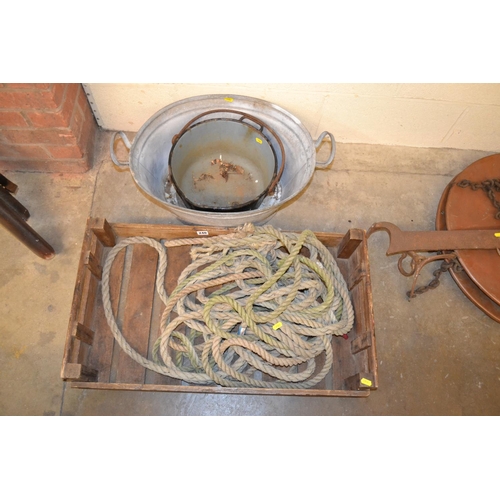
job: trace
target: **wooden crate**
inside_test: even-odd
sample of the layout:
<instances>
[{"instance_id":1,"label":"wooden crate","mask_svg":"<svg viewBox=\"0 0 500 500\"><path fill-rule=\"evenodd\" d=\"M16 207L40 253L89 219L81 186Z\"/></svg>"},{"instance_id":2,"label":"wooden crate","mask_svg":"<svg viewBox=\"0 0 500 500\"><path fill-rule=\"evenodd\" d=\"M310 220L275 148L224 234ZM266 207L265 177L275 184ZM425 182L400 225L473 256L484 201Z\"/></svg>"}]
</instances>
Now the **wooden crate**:
<instances>
[{"instance_id":1,"label":"wooden crate","mask_svg":"<svg viewBox=\"0 0 500 500\"><path fill-rule=\"evenodd\" d=\"M160 240L196 237L199 231L207 231L210 236L230 233L231 229L189 226L110 223L101 218L89 218L85 232L63 358L61 376L72 388L241 394L365 397L378 386L378 380L371 287L366 235L364 230L351 229L345 235L321 232L314 234L333 254L349 288L355 312L355 323L347 338L333 337L334 365L324 380L312 389L229 388L219 386L194 385L147 370L127 356L115 342L104 315L101 292L102 268L110 248L122 239L132 236L145 236ZM152 347L158 336L160 317L164 306L155 291L155 277L157 262L157 252L147 245L136 245L118 254L113 265L110 280L113 309L118 312L118 324L122 326L125 336L132 347L143 355L150 357ZM181 272L190 261L189 247L167 248L168 264L166 279L167 293L171 293Z\"/></svg>"}]
</instances>

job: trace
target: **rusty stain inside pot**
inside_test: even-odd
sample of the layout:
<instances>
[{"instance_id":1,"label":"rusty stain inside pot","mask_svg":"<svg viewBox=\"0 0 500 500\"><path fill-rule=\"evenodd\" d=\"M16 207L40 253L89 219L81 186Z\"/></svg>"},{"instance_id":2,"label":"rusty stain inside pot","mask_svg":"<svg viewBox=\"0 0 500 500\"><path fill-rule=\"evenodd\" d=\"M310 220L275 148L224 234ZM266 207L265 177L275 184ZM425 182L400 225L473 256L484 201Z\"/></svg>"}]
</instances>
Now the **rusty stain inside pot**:
<instances>
[{"instance_id":1,"label":"rusty stain inside pot","mask_svg":"<svg viewBox=\"0 0 500 500\"><path fill-rule=\"evenodd\" d=\"M225 206L229 207L242 204L258 197L269 182L269 174L266 176L262 168L249 157L231 153L227 158L216 151L209 151L185 164L177 180L180 188L188 199L195 200L200 205L208 207L218 207Z\"/></svg>"}]
</instances>

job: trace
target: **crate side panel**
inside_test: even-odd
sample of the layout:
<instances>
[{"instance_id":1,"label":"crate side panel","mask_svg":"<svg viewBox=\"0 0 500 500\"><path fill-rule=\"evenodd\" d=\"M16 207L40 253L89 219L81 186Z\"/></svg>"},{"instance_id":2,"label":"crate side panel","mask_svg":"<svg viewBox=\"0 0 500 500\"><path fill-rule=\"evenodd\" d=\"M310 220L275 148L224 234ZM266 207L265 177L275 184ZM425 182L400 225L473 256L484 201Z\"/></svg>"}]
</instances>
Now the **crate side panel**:
<instances>
[{"instance_id":1,"label":"crate side panel","mask_svg":"<svg viewBox=\"0 0 500 500\"><path fill-rule=\"evenodd\" d=\"M372 308L367 291L366 279L354 287L352 291L353 301L355 305L356 315L355 325L353 330L356 334L351 338L356 339L356 335L369 335L371 339L370 346L365 349L354 354L359 373L364 372L372 373L374 377L374 388L377 388L377 363L375 341Z\"/></svg>"},{"instance_id":2,"label":"crate side panel","mask_svg":"<svg viewBox=\"0 0 500 500\"><path fill-rule=\"evenodd\" d=\"M353 300L356 307L358 319L355 325L355 330L356 334L368 334L370 338L370 347L363 351L357 353L357 361L360 368L360 373L364 371L372 374L373 382L373 388L377 388L378 384L378 368L376 350L375 327L374 323L373 304L370 271L368 250L366 237L363 242L354 253L352 265L353 269L352 273L358 275L358 280L357 284L352 291Z\"/></svg>"},{"instance_id":3,"label":"crate side panel","mask_svg":"<svg viewBox=\"0 0 500 500\"><path fill-rule=\"evenodd\" d=\"M336 390L342 390L344 385L344 379L355 371L355 362L350 349L350 341L354 334L357 314L356 307L353 301L354 315L354 323L353 327L347 334L347 338L340 336L335 336L332 340L332 346L334 355L333 366L333 388ZM348 288L351 281L352 262L355 252L346 259L341 259L337 257L338 253L338 245L329 249L336 261ZM352 293L349 294L352 302Z\"/></svg>"},{"instance_id":4,"label":"crate side panel","mask_svg":"<svg viewBox=\"0 0 500 500\"><path fill-rule=\"evenodd\" d=\"M64 378L65 368L66 364L77 363L81 358L80 353L81 341L75 337L76 329L79 322L83 321L82 309L85 308L87 298L89 279L89 272L85 264L85 256L88 251L92 249L92 234L87 221L87 225L85 231L83 239L74 291L66 339L65 343L61 373L61 377Z\"/></svg>"}]
</instances>

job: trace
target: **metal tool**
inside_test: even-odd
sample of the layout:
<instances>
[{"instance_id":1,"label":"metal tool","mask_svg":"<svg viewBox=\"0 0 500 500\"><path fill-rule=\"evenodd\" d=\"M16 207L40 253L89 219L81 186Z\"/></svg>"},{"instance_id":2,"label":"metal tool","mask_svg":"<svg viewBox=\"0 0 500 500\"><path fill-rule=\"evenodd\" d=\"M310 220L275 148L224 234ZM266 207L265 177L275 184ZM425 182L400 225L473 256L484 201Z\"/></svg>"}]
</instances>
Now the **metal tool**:
<instances>
[{"instance_id":1,"label":"metal tool","mask_svg":"<svg viewBox=\"0 0 500 500\"><path fill-rule=\"evenodd\" d=\"M367 238L377 231L386 231L389 235L390 241L386 256L402 254L398 262L398 268L401 274L408 277L414 276L411 290L408 294L410 298L415 297L415 289L417 280L423 267L429 263L438 260L443 260L450 262L457 259L457 253L451 250L481 250L496 249L500 256L500 230L464 230L442 231L403 231L394 224L387 222L379 222L373 224L367 232ZM440 254L425 258L416 252L430 252L440 250ZM410 271L405 270L403 263L410 256Z\"/></svg>"},{"instance_id":2,"label":"metal tool","mask_svg":"<svg viewBox=\"0 0 500 500\"><path fill-rule=\"evenodd\" d=\"M372 225L367 232L368 237L379 230L389 233L390 242L387 255L401 254L398 264L399 271L405 276L413 276L412 288L407 295L411 298L439 285L439 278L442 273L448 271L466 296L478 307L495 321L500 322L500 227L499 216L500 202L496 193L500 191L500 154L496 154L481 159L468 166L450 182L444 191L438 206L436 217L436 231L403 231L391 222L379 222ZM443 260L441 267L434 272L435 279L426 286L416 288L416 283L420 273L425 265L436 260ZM440 252L429 257L422 256L417 252ZM410 258L409 269L405 268L404 260Z\"/></svg>"},{"instance_id":3,"label":"metal tool","mask_svg":"<svg viewBox=\"0 0 500 500\"><path fill-rule=\"evenodd\" d=\"M390 237L390 244L387 252L387 256L411 251L440 251L448 249L500 249L500 227L496 230L461 230L439 231L403 231L394 224L387 222L379 222L373 224L367 232L368 237L375 232L380 231L386 231Z\"/></svg>"}]
</instances>

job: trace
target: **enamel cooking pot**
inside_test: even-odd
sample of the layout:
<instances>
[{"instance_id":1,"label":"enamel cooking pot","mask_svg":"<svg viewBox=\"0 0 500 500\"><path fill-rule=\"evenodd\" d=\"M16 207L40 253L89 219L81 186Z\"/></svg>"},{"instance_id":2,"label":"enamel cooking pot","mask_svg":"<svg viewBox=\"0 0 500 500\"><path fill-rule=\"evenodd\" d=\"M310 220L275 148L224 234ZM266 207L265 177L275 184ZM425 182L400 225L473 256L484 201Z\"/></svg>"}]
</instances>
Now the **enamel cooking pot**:
<instances>
[{"instance_id":1,"label":"enamel cooking pot","mask_svg":"<svg viewBox=\"0 0 500 500\"><path fill-rule=\"evenodd\" d=\"M169 157L169 174L176 191L187 207L199 210L218 212L227 212L257 209L265 197L272 194L282 175L286 157L283 145L277 134L261 120L246 113L234 112L235 118L209 118L225 110L214 110L200 114L191 120L173 137ZM272 137L279 148L280 158L279 166L275 151L268 136Z\"/></svg>"}]
</instances>

